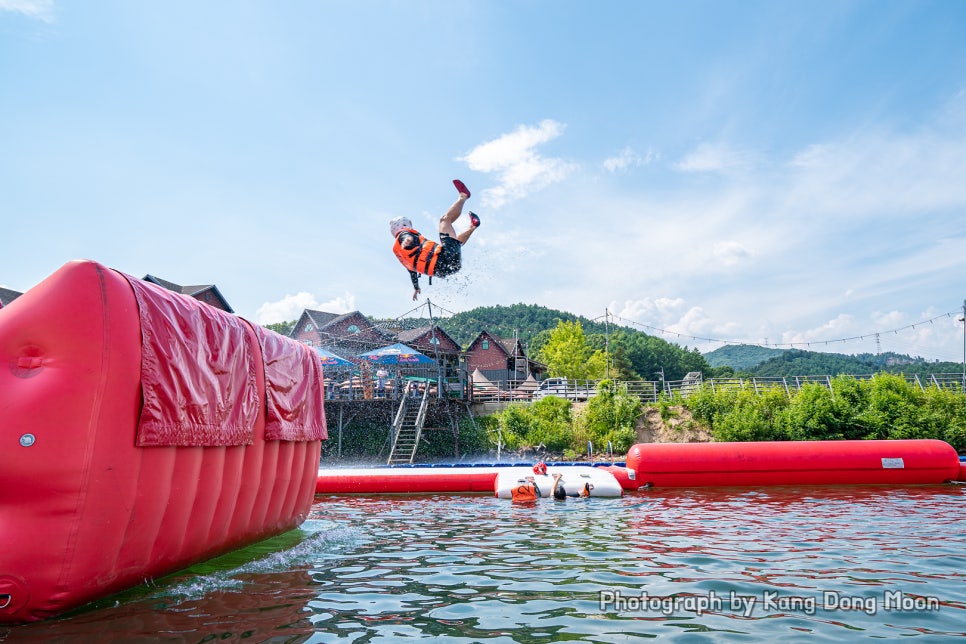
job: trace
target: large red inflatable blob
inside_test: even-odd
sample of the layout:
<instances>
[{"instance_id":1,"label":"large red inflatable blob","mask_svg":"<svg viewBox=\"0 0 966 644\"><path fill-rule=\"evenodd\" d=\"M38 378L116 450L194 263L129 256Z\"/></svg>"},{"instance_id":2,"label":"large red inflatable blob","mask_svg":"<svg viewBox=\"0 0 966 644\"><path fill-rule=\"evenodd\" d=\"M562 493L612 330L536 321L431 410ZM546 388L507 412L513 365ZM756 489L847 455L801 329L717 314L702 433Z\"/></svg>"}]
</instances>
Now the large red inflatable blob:
<instances>
[{"instance_id":1,"label":"large red inflatable blob","mask_svg":"<svg viewBox=\"0 0 966 644\"><path fill-rule=\"evenodd\" d=\"M162 575L296 527L308 515L316 483L321 441L326 437L320 382L322 368L303 345L254 327L239 318L88 261L71 262L0 311L0 624L42 619Z\"/></svg>"},{"instance_id":2,"label":"large red inflatable blob","mask_svg":"<svg viewBox=\"0 0 966 644\"><path fill-rule=\"evenodd\" d=\"M626 465L636 471L636 483L640 486L675 487L796 485L805 484L936 484L956 479L960 467L957 453L950 444L937 440L852 440L838 441L636 444L629 450Z\"/></svg>"}]
</instances>

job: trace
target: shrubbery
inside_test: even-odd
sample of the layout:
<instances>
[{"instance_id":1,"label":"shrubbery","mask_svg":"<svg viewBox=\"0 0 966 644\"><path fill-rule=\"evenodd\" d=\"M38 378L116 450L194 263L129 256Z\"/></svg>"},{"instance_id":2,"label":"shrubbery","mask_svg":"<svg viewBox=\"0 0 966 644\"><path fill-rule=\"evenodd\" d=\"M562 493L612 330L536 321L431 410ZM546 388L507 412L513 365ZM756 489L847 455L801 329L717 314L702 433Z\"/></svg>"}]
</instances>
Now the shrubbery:
<instances>
[{"instance_id":1,"label":"shrubbery","mask_svg":"<svg viewBox=\"0 0 966 644\"><path fill-rule=\"evenodd\" d=\"M628 394L626 385L620 385L610 380L603 380L598 383L596 396L590 398L584 413L579 416L578 425L584 429L587 438L601 451L609 445L615 454L625 454L636 441L636 423L642 412L642 404L637 397Z\"/></svg>"},{"instance_id":2,"label":"shrubbery","mask_svg":"<svg viewBox=\"0 0 966 644\"><path fill-rule=\"evenodd\" d=\"M636 423L643 410L639 399L627 393L626 386L619 386L609 379L598 383L597 395L591 398L583 412L577 415L571 415L572 403L562 398L547 396L531 404L514 404L492 417L497 417L502 442L505 448L511 450L523 449L532 450L540 448L572 458L586 451L588 441L592 442L596 451L602 451L610 444L615 454L624 454L636 441Z\"/></svg>"},{"instance_id":3,"label":"shrubbery","mask_svg":"<svg viewBox=\"0 0 966 644\"><path fill-rule=\"evenodd\" d=\"M959 451L966 450L966 396L954 391L932 387L922 389L897 375L881 373L868 380L857 380L850 376L839 376L831 380L831 388L813 383L806 384L789 397L783 387L775 386L759 394L747 389L728 389L715 392L706 385L682 402L700 422L708 425L716 441L877 439L934 438L946 441Z\"/></svg>"},{"instance_id":4,"label":"shrubbery","mask_svg":"<svg viewBox=\"0 0 966 644\"><path fill-rule=\"evenodd\" d=\"M868 380L857 380L850 376L839 376L831 380L831 388L810 382L789 396L780 385L756 392L749 389L720 389L715 392L707 384L684 399L662 397L658 404L663 419L670 419L672 403L685 405L697 422L708 427L716 441L739 441L935 438L948 442L960 452L966 451L966 395L932 386L924 390L896 375L881 373ZM472 420L466 417L459 419L459 451L461 455L481 455L493 451L500 442L505 450L535 450L539 448L572 460L586 453L588 441L601 453L610 443L615 454L624 454L637 441L635 426L643 411L641 403L621 385L609 380L599 382L597 393L577 415L570 401L550 395L534 403L514 403L501 412ZM346 458L388 454L387 428L353 421L344 431L342 453ZM453 458L453 433L449 432L426 432L419 454L420 459ZM338 447L336 439L323 443L323 454L331 458Z\"/></svg>"}]
</instances>

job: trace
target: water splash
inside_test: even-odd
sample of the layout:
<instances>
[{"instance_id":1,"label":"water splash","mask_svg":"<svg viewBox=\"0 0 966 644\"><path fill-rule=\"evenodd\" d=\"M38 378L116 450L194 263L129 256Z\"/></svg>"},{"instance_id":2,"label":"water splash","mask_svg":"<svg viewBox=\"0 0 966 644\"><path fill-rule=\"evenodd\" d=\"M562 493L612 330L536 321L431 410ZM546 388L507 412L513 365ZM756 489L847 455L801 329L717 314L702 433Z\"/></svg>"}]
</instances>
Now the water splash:
<instances>
[{"instance_id":1,"label":"water splash","mask_svg":"<svg viewBox=\"0 0 966 644\"><path fill-rule=\"evenodd\" d=\"M188 569L190 577L166 586L149 595L149 599L176 600L180 602L200 599L212 592L243 589L247 582L246 577L269 574L301 568L307 569L320 560L339 557L339 552L364 540L359 530L354 530L325 520L308 520L297 530L225 555ZM293 545L288 545L293 537L297 540Z\"/></svg>"}]
</instances>

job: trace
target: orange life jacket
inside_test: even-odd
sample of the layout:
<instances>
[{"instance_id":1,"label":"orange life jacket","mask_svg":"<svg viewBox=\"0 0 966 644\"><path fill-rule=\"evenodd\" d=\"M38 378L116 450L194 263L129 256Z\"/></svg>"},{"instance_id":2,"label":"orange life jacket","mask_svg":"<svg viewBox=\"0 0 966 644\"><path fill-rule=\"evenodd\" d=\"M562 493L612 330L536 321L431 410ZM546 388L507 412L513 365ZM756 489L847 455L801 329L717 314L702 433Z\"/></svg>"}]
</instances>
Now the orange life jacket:
<instances>
[{"instance_id":1,"label":"orange life jacket","mask_svg":"<svg viewBox=\"0 0 966 644\"><path fill-rule=\"evenodd\" d=\"M418 245L411 249L404 249L400 244L398 234L394 242L393 252L406 269L430 276L434 274L437 261L442 250L442 244L427 239L414 229L407 228L399 232L408 232L417 237Z\"/></svg>"},{"instance_id":2,"label":"orange life jacket","mask_svg":"<svg viewBox=\"0 0 966 644\"><path fill-rule=\"evenodd\" d=\"M519 485L511 490L511 497L513 502L536 501L539 495L536 487L534 483L528 482Z\"/></svg>"}]
</instances>

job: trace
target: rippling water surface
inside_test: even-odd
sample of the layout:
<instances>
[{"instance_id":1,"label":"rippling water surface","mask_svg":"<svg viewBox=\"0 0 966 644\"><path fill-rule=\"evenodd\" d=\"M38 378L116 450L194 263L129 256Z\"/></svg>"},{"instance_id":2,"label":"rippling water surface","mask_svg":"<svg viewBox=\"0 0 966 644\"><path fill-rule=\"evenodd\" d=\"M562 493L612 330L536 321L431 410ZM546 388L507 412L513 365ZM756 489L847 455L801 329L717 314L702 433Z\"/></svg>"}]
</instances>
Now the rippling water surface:
<instances>
[{"instance_id":1,"label":"rippling water surface","mask_svg":"<svg viewBox=\"0 0 966 644\"><path fill-rule=\"evenodd\" d=\"M487 496L317 497L311 518L302 529L147 586L62 619L0 630L2 641L105 641L386 642L406 638L433 638L457 642L643 641L661 637L683 641L836 640L913 637L935 640L966 635L966 489L953 485L893 489L864 487L641 491L618 499L573 499L517 505Z\"/></svg>"}]
</instances>

